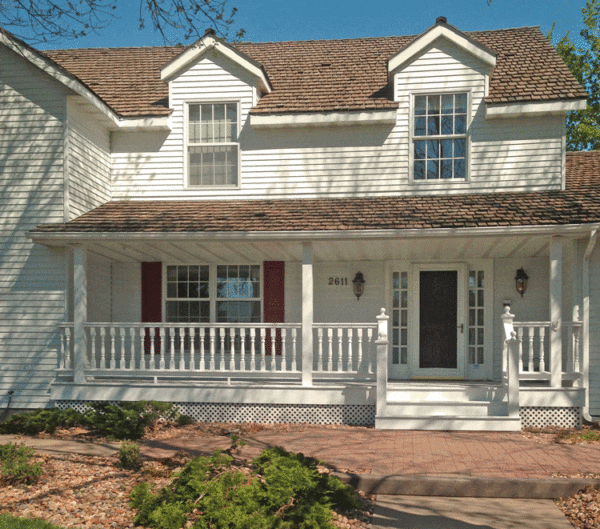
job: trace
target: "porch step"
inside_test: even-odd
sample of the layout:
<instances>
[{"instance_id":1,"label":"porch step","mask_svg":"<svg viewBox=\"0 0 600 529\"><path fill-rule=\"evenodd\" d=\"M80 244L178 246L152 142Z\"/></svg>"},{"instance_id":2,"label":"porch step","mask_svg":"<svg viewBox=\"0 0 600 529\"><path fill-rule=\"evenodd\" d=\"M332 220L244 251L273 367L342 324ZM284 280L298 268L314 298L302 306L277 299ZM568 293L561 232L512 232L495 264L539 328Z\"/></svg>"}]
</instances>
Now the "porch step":
<instances>
[{"instance_id":1,"label":"porch step","mask_svg":"<svg viewBox=\"0 0 600 529\"><path fill-rule=\"evenodd\" d=\"M499 401L505 400L505 391L502 385L491 383L444 383L412 382L410 383L389 383L387 393L387 401L397 403L444 402Z\"/></svg>"},{"instance_id":2,"label":"porch step","mask_svg":"<svg viewBox=\"0 0 600 529\"><path fill-rule=\"evenodd\" d=\"M460 416L409 416L387 417L376 416L375 421L375 429L382 429L411 430L463 430L467 431L471 430L478 431L520 431L521 427L521 417L493 416L482 417L474 416Z\"/></svg>"},{"instance_id":3,"label":"porch step","mask_svg":"<svg viewBox=\"0 0 600 529\"><path fill-rule=\"evenodd\" d=\"M505 402L497 401L450 401L446 400L440 401L434 401L430 400L418 402L392 402L388 401L386 404L383 416L390 417L398 417L402 416L413 417L417 416L421 417L472 416L478 417L495 416L503 416L507 415L507 406Z\"/></svg>"}]
</instances>

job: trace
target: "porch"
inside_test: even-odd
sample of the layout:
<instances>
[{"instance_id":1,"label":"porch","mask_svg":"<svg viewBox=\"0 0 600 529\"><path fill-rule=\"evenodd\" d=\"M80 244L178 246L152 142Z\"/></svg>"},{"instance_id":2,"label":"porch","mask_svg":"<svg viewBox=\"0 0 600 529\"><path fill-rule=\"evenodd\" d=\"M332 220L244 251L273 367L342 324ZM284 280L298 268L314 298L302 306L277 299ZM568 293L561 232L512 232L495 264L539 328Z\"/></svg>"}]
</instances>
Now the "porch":
<instances>
[{"instance_id":1,"label":"porch","mask_svg":"<svg viewBox=\"0 0 600 529\"><path fill-rule=\"evenodd\" d=\"M268 247L268 257L285 259L286 288L297 295L295 304L288 301L279 323L253 322L205 322L127 321L87 321L99 288L94 286L88 305L88 283L92 282L89 255L100 253L118 263L113 243L76 244L72 251L72 322L61 325L56 382L52 386L52 399L59 403L98 400L157 399L220 410L218 416L233 408L307 411L309 417L354 416L357 409L362 421L383 428L514 430L533 422L520 420L527 414L561 412L578 424L586 404L587 357L585 334L585 240L501 236L476 239L476 243L457 237L452 259L438 259L452 244L444 239L429 248L424 240L409 241L388 252L386 245L377 245L376 257L403 257L399 259L364 260L365 246L353 247L354 240L334 243L292 242ZM454 361L450 368L422 363L427 352L420 329L421 286L430 271L451 272L456 290L454 321ZM342 293L320 288L324 277L351 279L357 269L366 272L367 294L357 302L349 285ZM513 271L524 263L536 281L522 302L518 297L511 310L506 292L514 291ZM176 248L188 254L193 246L152 244L162 262L187 262L177 255L168 260L163 254ZM140 244L128 241L119 251L140 266ZM351 306L361 320L322 321L325 306L331 319ZM211 262L233 262L204 241ZM229 243L228 249L246 255L250 245ZM349 260L360 251L363 261L333 261L345 253ZM111 292L119 307L126 294ZM211 315L218 309L219 297L210 301ZM252 244L253 252L263 251L262 245ZM377 317L374 306L386 306ZM210 275L217 269L207 266Z\"/></svg>"}]
</instances>

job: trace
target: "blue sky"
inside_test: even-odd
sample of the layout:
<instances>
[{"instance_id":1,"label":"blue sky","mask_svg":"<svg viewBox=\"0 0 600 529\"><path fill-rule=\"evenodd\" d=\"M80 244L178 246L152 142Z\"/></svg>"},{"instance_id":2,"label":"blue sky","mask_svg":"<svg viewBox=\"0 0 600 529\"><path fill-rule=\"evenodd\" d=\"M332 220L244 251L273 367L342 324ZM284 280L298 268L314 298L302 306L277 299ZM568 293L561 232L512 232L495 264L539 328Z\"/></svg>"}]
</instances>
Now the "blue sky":
<instances>
[{"instance_id":1,"label":"blue sky","mask_svg":"<svg viewBox=\"0 0 600 529\"><path fill-rule=\"evenodd\" d=\"M303 40L417 34L434 24L437 16L445 15L449 23L465 31L480 30L539 25L544 33L556 22L555 35L562 36L569 30L572 38L577 37L583 24L581 10L586 0L492 0L491 6L484 0L423 0L419 1L387 0L309 0L294 1L281 0L228 0L230 6L237 6L238 12L234 28L244 28L246 32L244 40L255 42L289 40ZM37 46L41 49L63 47L149 46L163 44L160 36L149 30L139 31L137 27L138 0L121 0L119 12L121 18L100 33L71 42L67 41L49 46Z\"/></svg>"}]
</instances>

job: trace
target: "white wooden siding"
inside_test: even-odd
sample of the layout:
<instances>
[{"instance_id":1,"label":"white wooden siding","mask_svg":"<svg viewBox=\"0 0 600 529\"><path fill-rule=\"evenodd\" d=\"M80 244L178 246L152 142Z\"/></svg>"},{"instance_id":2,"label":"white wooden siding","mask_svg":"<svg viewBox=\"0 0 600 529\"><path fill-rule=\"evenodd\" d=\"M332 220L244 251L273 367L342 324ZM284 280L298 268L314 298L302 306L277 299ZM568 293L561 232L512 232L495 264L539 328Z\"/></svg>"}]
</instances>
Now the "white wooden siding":
<instances>
[{"instance_id":1,"label":"white wooden siding","mask_svg":"<svg viewBox=\"0 0 600 529\"><path fill-rule=\"evenodd\" d=\"M86 113L73 97L69 97L67 105L68 113L68 133L67 148L69 180L68 185L68 221L110 200L111 193L110 188L111 183L110 166L110 139L109 132L96 121L93 117Z\"/></svg>"},{"instance_id":2,"label":"white wooden siding","mask_svg":"<svg viewBox=\"0 0 600 529\"><path fill-rule=\"evenodd\" d=\"M247 119L251 107L254 81L247 73L218 55L209 54L171 83L172 133L115 132L112 136L113 197L138 199L307 197L420 194L434 192L454 193L559 189L561 185L561 141L564 118L559 117L495 120L485 120L483 102L486 66L453 45L446 43L442 49L433 46L395 74L395 89L400 105L396 126L377 125L286 128L270 130L251 128ZM409 182L409 102L412 91L438 91L442 90L470 90L472 105L470 179L466 182ZM239 189L186 188L184 181L184 101L201 100L235 100L240 102L241 185Z\"/></svg>"},{"instance_id":3,"label":"white wooden siding","mask_svg":"<svg viewBox=\"0 0 600 529\"><path fill-rule=\"evenodd\" d=\"M0 398L6 403L5 396L8 390L14 390L11 408L44 407L47 403L49 385L54 376L57 350L59 346L57 324L63 320L65 311L65 271L63 251L32 244L25 236L25 232L42 223L63 222L64 157L63 142L64 124L66 116L66 90L18 56L0 46L0 191L0 366Z\"/></svg>"},{"instance_id":4,"label":"white wooden siding","mask_svg":"<svg viewBox=\"0 0 600 529\"><path fill-rule=\"evenodd\" d=\"M590 319L589 323L590 343L590 369L589 373L590 381L590 396L589 400L590 410L590 414L595 417L600 417L600 249L597 245L592 254L590 261Z\"/></svg>"}]
</instances>

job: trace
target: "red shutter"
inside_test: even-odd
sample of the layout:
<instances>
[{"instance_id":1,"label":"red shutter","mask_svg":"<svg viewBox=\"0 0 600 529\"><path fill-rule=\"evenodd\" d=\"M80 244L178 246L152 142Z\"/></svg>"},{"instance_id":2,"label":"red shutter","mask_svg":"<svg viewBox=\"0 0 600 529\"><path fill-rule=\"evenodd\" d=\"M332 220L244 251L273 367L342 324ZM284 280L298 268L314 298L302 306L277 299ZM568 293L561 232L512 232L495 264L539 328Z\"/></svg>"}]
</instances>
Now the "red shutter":
<instances>
[{"instance_id":1,"label":"red shutter","mask_svg":"<svg viewBox=\"0 0 600 529\"><path fill-rule=\"evenodd\" d=\"M283 323L285 320L285 262L281 261L265 261L263 264L263 270L264 318L264 323ZM277 330L276 339L276 354L280 355L282 346L281 339L281 333ZM271 348L270 333L268 333L266 343L266 354L271 354Z\"/></svg>"},{"instance_id":2,"label":"red shutter","mask_svg":"<svg viewBox=\"0 0 600 529\"><path fill-rule=\"evenodd\" d=\"M157 323L162 322L162 262L143 262L141 270L142 284L142 293L141 297L142 303L142 322L150 322ZM149 354L151 350L151 345L150 341L151 329L147 327L144 345L145 354ZM160 337L157 329L154 330L155 349L155 353L160 353Z\"/></svg>"}]
</instances>

